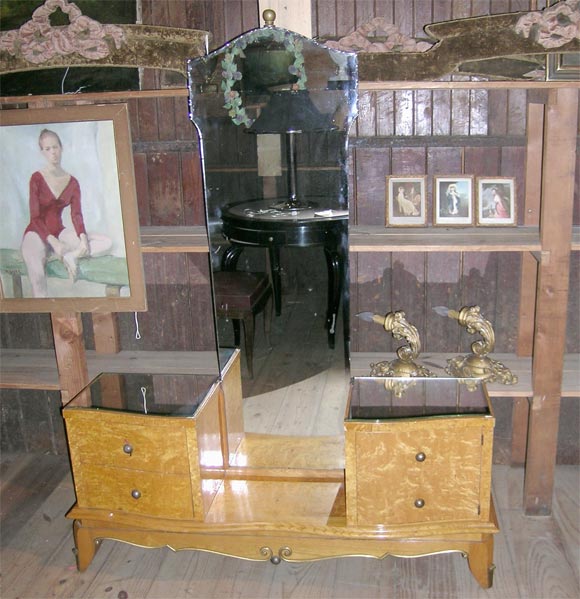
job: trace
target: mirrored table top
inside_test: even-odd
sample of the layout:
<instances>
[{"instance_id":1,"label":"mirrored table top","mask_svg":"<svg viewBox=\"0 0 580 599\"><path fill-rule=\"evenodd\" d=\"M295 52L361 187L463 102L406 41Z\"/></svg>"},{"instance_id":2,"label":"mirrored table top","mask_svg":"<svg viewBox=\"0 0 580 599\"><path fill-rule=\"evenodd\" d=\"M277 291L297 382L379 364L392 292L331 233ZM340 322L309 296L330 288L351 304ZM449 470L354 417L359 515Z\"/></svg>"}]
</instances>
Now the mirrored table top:
<instances>
[{"instance_id":1,"label":"mirrored table top","mask_svg":"<svg viewBox=\"0 0 580 599\"><path fill-rule=\"evenodd\" d=\"M419 378L355 377L351 380L349 403L346 416L348 420L387 420L391 419L442 416L476 415L491 416L490 402L484 384L476 379L438 378Z\"/></svg>"},{"instance_id":2,"label":"mirrored table top","mask_svg":"<svg viewBox=\"0 0 580 599\"><path fill-rule=\"evenodd\" d=\"M118 411L129 413L184 417L192 417L218 381L218 377L214 374L209 375L195 374L158 374L136 373L103 373L98 376L67 405L66 409L77 408Z\"/></svg>"}]
</instances>

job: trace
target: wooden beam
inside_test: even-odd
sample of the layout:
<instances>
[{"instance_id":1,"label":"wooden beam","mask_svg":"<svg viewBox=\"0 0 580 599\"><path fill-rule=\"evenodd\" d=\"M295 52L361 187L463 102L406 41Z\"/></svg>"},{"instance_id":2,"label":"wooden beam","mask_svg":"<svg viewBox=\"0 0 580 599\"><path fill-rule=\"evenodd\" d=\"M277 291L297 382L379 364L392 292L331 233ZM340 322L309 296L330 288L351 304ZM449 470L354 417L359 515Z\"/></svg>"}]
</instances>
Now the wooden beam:
<instances>
[{"instance_id":1,"label":"wooden beam","mask_svg":"<svg viewBox=\"0 0 580 599\"><path fill-rule=\"evenodd\" d=\"M573 207L576 154L576 140L578 117L578 91L573 88L551 90L546 111L544 146L541 221L541 239L543 252L549 252L549 260L542 260L539 267L532 373L534 394L530 415L524 495L524 509L528 515L547 515L551 513L554 472L556 456L563 366L565 345Z\"/></svg>"},{"instance_id":2,"label":"wooden beam","mask_svg":"<svg viewBox=\"0 0 580 599\"><path fill-rule=\"evenodd\" d=\"M542 176L544 108L543 103L528 103L527 118L527 129L525 199L524 226L538 226L540 217ZM529 253L522 253L521 258L520 301L517 350L517 356L532 356L533 348L538 262L534 256ZM511 465L524 465L526 456L529 412L529 401L524 398L516 398L512 408L512 424Z\"/></svg>"},{"instance_id":3,"label":"wooden beam","mask_svg":"<svg viewBox=\"0 0 580 599\"><path fill-rule=\"evenodd\" d=\"M63 405L67 403L83 388L87 385L89 381L84 343L81 313L71 312L66 313L52 313L51 316L59 380L61 391L61 397Z\"/></svg>"}]
</instances>

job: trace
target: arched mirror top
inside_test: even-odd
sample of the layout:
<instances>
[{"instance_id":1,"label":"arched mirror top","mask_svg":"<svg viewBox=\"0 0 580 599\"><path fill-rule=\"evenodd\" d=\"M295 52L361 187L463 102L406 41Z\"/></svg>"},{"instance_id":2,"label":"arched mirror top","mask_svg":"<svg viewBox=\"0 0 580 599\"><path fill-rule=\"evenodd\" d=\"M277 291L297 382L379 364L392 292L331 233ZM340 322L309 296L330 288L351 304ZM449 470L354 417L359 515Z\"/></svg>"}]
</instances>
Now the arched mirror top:
<instances>
[{"instance_id":1,"label":"arched mirror top","mask_svg":"<svg viewBox=\"0 0 580 599\"><path fill-rule=\"evenodd\" d=\"M228 117L233 124L259 133L282 133L301 127L300 131L327 130L347 130L356 115L357 71L357 58L355 54L332 49L292 31L271 26L248 31L207 56L190 60L188 66L192 120L202 132L208 118ZM256 124L261 111L271 102L278 117L277 123ZM292 122L282 120L291 116L295 117ZM283 105L290 108L280 110Z\"/></svg>"}]
</instances>

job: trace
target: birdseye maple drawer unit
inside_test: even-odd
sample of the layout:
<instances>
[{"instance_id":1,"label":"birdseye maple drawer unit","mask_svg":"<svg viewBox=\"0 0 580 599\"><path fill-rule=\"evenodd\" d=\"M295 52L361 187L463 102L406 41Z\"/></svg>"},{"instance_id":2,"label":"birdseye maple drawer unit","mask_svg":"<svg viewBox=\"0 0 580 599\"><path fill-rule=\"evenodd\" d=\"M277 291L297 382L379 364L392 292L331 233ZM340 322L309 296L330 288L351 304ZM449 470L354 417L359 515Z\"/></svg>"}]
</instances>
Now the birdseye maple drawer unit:
<instances>
[{"instance_id":1,"label":"birdseye maple drawer unit","mask_svg":"<svg viewBox=\"0 0 580 599\"><path fill-rule=\"evenodd\" d=\"M347 521L349 525L361 526L430 524L461 521L486 522L490 519L492 453L494 420L485 386L480 381L453 379L409 379L353 378L351 385L345 421L346 493Z\"/></svg>"},{"instance_id":2,"label":"birdseye maple drawer unit","mask_svg":"<svg viewBox=\"0 0 580 599\"><path fill-rule=\"evenodd\" d=\"M131 374L101 374L63 410L66 426L78 507L174 519L202 520L217 487L218 481L202 481L201 471L205 467L222 467L218 398L221 389L215 375Z\"/></svg>"}]
</instances>

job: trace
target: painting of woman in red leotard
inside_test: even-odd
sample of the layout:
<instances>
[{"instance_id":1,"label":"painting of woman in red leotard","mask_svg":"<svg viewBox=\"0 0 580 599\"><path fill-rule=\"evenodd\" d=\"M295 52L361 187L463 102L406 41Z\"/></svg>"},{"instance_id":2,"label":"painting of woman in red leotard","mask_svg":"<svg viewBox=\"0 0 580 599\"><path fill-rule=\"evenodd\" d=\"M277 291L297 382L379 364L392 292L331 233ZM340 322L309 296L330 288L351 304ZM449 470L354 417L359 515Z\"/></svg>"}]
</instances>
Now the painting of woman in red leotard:
<instances>
[{"instance_id":1,"label":"painting of woman in red leotard","mask_svg":"<svg viewBox=\"0 0 580 599\"><path fill-rule=\"evenodd\" d=\"M22 256L26 265L34 297L47 297L47 280L45 269L47 259L52 254L62 261L72 280L76 279L78 258L104 254L110 249L112 242L107 236L96 233L87 234L83 218L81 203L81 190L78 180L61 166L63 148L61 140L57 133L45 127L40 133L38 143L46 163L45 167L33 173L30 179L29 192L30 221L24 232L21 248ZM73 228L64 226L62 216L64 209L69 207Z\"/></svg>"}]
</instances>

